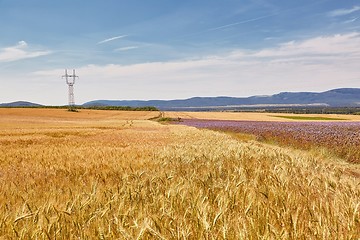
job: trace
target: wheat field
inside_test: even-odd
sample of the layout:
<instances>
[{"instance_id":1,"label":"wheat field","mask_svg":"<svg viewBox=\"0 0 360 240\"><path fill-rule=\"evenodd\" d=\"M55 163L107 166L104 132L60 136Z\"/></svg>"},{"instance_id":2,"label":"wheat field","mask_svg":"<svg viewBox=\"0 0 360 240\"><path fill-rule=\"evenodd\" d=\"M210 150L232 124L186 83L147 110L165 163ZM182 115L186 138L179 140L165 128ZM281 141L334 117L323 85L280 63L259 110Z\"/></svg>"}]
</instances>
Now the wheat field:
<instances>
[{"instance_id":1,"label":"wheat field","mask_svg":"<svg viewBox=\"0 0 360 240\"><path fill-rule=\"evenodd\" d=\"M155 117L160 113L151 112L81 111L77 113L71 113L64 110L26 109L0 109L0 239L360 239L360 167L332 157L327 154L314 153L263 144L251 139L223 133L183 126L162 124L147 119Z\"/></svg>"}]
</instances>

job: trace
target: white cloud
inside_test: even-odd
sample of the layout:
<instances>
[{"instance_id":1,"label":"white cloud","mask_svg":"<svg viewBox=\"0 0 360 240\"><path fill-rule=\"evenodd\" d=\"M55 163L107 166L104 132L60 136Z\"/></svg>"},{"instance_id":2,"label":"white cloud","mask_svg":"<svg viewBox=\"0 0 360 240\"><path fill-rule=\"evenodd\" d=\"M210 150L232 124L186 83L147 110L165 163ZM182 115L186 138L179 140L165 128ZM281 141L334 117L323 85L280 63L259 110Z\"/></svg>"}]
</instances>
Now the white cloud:
<instances>
[{"instance_id":1,"label":"white cloud","mask_svg":"<svg viewBox=\"0 0 360 240\"><path fill-rule=\"evenodd\" d=\"M0 62L8 62L20 60L22 59L33 58L50 54L51 53L50 51L30 50L27 43L24 41L19 41L17 45L0 49Z\"/></svg>"},{"instance_id":2,"label":"white cloud","mask_svg":"<svg viewBox=\"0 0 360 240\"><path fill-rule=\"evenodd\" d=\"M96 44L101 44L115 40L127 37L127 35L122 35L120 36L112 37L101 41Z\"/></svg>"},{"instance_id":3,"label":"white cloud","mask_svg":"<svg viewBox=\"0 0 360 240\"><path fill-rule=\"evenodd\" d=\"M25 47L27 47L27 43L24 41L19 41L18 44L19 49L20 48Z\"/></svg>"},{"instance_id":4,"label":"white cloud","mask_svg":"<svg viewBox=\"0 0 360 240\"><path fill-rule=\"evenodd\" d=\"M124 47L115 49L114 51L126 51L139 48L138 46L127 46L129 47Z\"/></svg>"},{"instance_id":5,"label":"white cloud","mask_svg":"<svg viewBox=\"0 0 360 240\"><path fill-rule=\"evenodd\" d=\"M259 94L271 94L283 91L321 91L339 87L360 87L359 79L360 75L360 33L355 32L341 35L321 36L301 41L295 41L284 43L276 47L257 51L237 50L227 54L195 59L166 62L154 62L129 65L118 65L114 64L102 65L89 65L78 68L77 73L80 77L76 87L78 100L83 102L95 99L164 99L185 98L193 96L217 96L221 95L236 96L247 96ZM36 77L47 79L60 79L64 69L36 72Z\"/></svg>"},{"instance_id":6,"label":"white cloud","mask_svg":"<svg viewBox=\"0 0 360 240\"><path fill-rule=\"evenodd\" d=\"M360 6L354 6L353 8L347 9L337 9L330 12L329 11L329 16L330 16L334 17L347 15L355 12L360 11Z\"/></svg>"},{"instance_id":7,"label":"white cloud","mask_svg":"<svg viewBox=\"0 0 360 240\"><path fill-rule=\"evenodd\" d=\"M354 33L340 34L329 36L321 36L302 41L297 42L293 41L284 43L275 48L268 49L264 49L253 54L253 56L260 57L271 57L292 56L296 56L301 57L305 55L313 56L318 55L335 55L342 54L355 55L359 55L360 37L360 33L356 32L352 32Z\"/></svg>"}]
</instances>

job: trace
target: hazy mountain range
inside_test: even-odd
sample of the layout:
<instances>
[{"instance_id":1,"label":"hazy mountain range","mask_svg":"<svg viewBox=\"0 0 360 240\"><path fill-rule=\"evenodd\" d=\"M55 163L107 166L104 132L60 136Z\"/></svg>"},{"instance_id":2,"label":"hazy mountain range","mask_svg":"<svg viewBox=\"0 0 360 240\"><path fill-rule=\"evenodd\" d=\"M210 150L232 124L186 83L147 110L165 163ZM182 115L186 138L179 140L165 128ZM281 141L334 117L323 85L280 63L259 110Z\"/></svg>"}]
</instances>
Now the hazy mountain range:
<instances>
[{"instance_id":1,"label":"hazy mountain range","mask_svg":"<svg viewBox=\"0 0 360 240\"><path fill-rule=\"evenodd\" d=\"M35 107L42 106L41 104L31 103L33 102L21 101L15 101L17 102L5 103L0 104L0 107Z\"/></svg>"},{"instance_id":2,"label":"hazy mountain range","mask_svg":"<svg viewBox=\"0 0 360 240\"><path fill-rule=\"evenodd\" d=\"M197 97L181 100L151 100L147 101L133 100L98 100L85 103L84 106L129 106L133 107L146 106L154 106L163 110L182 110L200 109L239 108L266 107L297 106L312 106L345 107L360 107L360 88L341 88L319 93L309 92L283 92L278 94L267 96L254 96L241 98L231 97Z\"/></svg>"},{"instance_id":3,"label":"hazy mountain range","mask_svg":"<svg viewBox=\"0 0 360 240\"><path fill-rule=\"evenodd\" d=\"M146 101L142 100L97 100L84 103L82 106L88 107L93 106L128 106L132 107L153 106L158 108L161 110L178 110L225 109L248 108L284 107L298 107L305 106L309 107L313 106L324 107L360 107L360 88L340 88L318 93L314 92L283 92L278 94L267 96L255 96L239 98L233 97L196 97L180 100L150 100ZM18 107L41 106L41 105L29 102L21 101L17 102L0 104L3 107Z\"/></svg>"}]
</instances>

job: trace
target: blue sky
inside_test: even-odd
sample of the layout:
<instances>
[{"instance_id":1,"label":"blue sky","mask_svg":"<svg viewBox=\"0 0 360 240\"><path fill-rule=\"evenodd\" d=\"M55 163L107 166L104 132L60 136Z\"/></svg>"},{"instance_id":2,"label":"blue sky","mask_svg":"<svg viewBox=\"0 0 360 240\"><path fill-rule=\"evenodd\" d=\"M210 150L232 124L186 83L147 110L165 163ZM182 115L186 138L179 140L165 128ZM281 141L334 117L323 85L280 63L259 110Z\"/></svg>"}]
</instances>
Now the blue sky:
<instances>
[{"instance_id":1,"label":"blue sky","mask_svg":"<svg viewBox=\"0 0 360 240\"><path fill-rule=\"evenodd\" d=\"M0 102L23 100L50 105L62 105L67 103L67 87L62 77L65 68L76 69L80 78L75 85L75 100L78 104L97 99L178 99L196 96L232 96L236 97L272 94L284 91L323 91L340 87L360 87L360 1L318 0L190 0L175 1L167 0L91 0L87 1L73 0L0 0L0 76L1 89Z\"/></svg>"}]
</instances>

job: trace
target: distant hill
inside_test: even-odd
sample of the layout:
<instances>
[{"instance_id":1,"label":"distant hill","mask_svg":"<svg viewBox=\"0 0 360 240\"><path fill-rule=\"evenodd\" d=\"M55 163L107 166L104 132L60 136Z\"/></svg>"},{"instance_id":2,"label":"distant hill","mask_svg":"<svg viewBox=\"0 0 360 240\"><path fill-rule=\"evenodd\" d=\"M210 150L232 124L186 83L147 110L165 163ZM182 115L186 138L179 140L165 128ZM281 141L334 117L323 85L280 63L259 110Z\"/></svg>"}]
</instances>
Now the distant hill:
<instances>
[{"instance_id":1,"label":"distant hill","mask_svg":"<svg viewBox=\"0 0 360 240\"><path fill-rule=\"evenodd\" d=\"M360 88L342 88L319 93L313 92L284 92L269 96L254 96L242 98L228 97L196 97L180 100L150 100L146 101L138 100L98 100L85 103L82 106L128 106L132 107L153 106L158 108L161 110L171 110L214 109L227 109L263 107L274 107L311 106L344 107L360 107Z\"/></svg>"},{"instance_id":2,"label":"distant hill","mask_svg":"<svg viewBox=\"0 0 360 240\"><path fill-rule=\"evenodd\" d=\"M195 97L187 99L177 100L150 100L146 101L142 100L97 100L88 102L81 105L84 107L96 107L119 106L139 107L152 106L162 110L220 110L224 109L229 110L235 109L286 107L360 107L360 88L340 88L318 93L314 92L284 92L268 96L254 96L241 98L221 96L223 97ZM0 104L0 107L43 107L43 105L25 101L15 101L17 102L5 103Z\"/></svg>"},{"instance_id":3,"label":"distant hill","mask_svg":"<svg viewBox=\"0 0 360 240\"><path fill-rule=\"evenodd\" d=\"M42 105L30 102L24 101L15 101L17 102L5 103L0 104L0 107L39 107L44 105Z\"/></svg>"}]
</instances>

